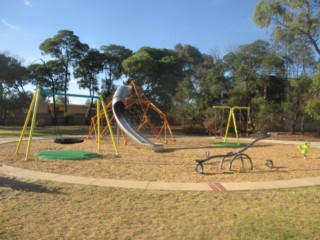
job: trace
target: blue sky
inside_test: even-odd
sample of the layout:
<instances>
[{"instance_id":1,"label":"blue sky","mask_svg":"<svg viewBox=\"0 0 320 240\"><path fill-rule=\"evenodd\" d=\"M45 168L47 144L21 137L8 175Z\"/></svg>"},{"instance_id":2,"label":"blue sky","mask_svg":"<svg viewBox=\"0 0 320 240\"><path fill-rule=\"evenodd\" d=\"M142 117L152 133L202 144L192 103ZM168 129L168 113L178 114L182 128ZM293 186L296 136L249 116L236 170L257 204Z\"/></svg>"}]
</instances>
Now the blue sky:
<instances>
[{"instance_id":1,"label":"blue sky","mask_svg":"<svg viewBox=\"0 0 320 240\"><path fill-rule=\"evenodd\" d=\"M254 7L258 0L0 0L0 52L8 52L12 55L24 58L27 65L42 57L39 45L46 39L54 36L59 30L64 29L72 30L79 37L82 42L87 44L92 48L98 48L102 45L116 44L124 46L134 51L144 46L173 49L174 45L178 43L191 45L196 47L203 53L209 54L213 50L219 52L221 57L234 47L243 44L247 44L259 39L269 40L269 33L264 29L260 29L253 23L252 18Z\"/></svg>"}]
</instances>

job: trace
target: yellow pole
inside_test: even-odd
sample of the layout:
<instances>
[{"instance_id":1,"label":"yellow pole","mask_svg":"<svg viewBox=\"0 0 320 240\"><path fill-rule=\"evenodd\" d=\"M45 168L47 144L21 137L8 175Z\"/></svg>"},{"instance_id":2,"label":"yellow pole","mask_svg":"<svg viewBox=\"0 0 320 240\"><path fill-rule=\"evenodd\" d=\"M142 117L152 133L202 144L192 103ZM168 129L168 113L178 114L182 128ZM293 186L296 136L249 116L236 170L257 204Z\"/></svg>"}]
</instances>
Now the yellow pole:
<instances>
[{"instance_id":1,"label":"yellow pole","mask_svg":"<svg viewBox=\"0 0 320 240\"><path fill-rule=\"evenodd\" d=\"M228 121L225 134L224 141L225 143L226 141L226 140L228 133L230 125L232 114L232 108L230 108L229 117L228 116Z\"/></svg>"},{"instance_id":2,"label":"yellow pole","mask_svg":"<svg viewBox=\"0 0 320 240\"><path fill-rule=\"evenodd\" d=\"M238 134L236 121L234 113L234 108L231 109L232 114L233 122L236 136L238 145L239 145L239 138Z\"/></svg>"},{"instance_id":3,"label":"yellow pole","mask_svg":"<svg viewBox=\"0 0 320 240\"><path fill-rule=\"evenodd\" d=\"M234 113L234 110L238 109L239 110L245 110L249 111L250 109L250 107L231 107L233 108L226 106L213 106L214 109L224 109L228 108L230 109L229 118L228 116L228 121L224 138L224 142L226 142L226 140L228 133L231 121L231 117L234 125L234 127L236 136L238 144L239 146L239 139L238 132L237 128L236 121Z\"/></svg>"},{"instance_id":4,"label":"yellow pole","mask_svg":"<svg viewBox=\"0 0 320 240\"><path fill-rule=\"evenodd\" d=\"M239 141L238 133L237 128L236 121L234 113L234 110L247 110L249 113L250 107L233 107L232 112L233 110L233 119L235 131L237 139L238 145L240 144Z\"/></svg>"},{"instance_id":5,"label":"yellow pole","mask_svg":"<svg viewBox=\"0 0 320 240\"><path fill-rule=\"evenodd\" d=\"M102 150L101 149L101 141L100 130L101 132L100 125L100 101L101 100L97 99L96 104L97 120L97 125L98 131L97 135L98 141L98 151Z\"/></svg>"},{"instance_id":6,"label":"yellow pole","mask_svg":"<svg viewBox=\"0 0 320 240\"><path fill-rule=\"evenodd\" d=\"M17 155L20 149L21 145L25 132L26 129L28 125L30 118L32 112L34 107L36 97L38 93L38 89L37 89L34 94L30 105L29 108L26 119L24 123L23 129L22 129L18 143L15 153Z\"/></svg>"},{"instance_id":7,"label":"yellow pole","mask_svg":"<svg viewBox=\"0 0 320 240\"><path fill-rule=\"evenodd\" d=\"M118 148L116 143L114 137L111 125L107 112L104 101L101 95L100 96L101 101L104 114L106 119L110 134L114 148L116 152L116 155L119 155Z\"/></svg>"},{"instance_id":8,"label":"yellow pole","mask_svg":"<svg viewBox=\"0 0 320 240\"><path fill-rule=\"evenodd\" d=\"M231 107L229 106L213 106L213 109L231 109Z\"/></svg>"},{"instance_id":9,"label":"yellow pole","mask_svg":"<svg viewBox=\"0 0 320 240\"><path fill-rule=\"evenodd\" d=\"M30 131L29 136L28 144L26 152L25 160L29 159L28 158L31 146L32 138L35 124L37 112L39 102L40 94L40 90L38 89L37 91L36 98L34 106L33 114L32 119Z\"/></svg>"},{"instance_id":10,"label":"yellow pole","mask_svg":"<svg viewBox=\"0 0 320 240\"><path fill-rule=\"evenodd\" d=\"M249 110L251 108L249 107L233 107L234 109L243 110Z\"/></svg>"}]
</instances>

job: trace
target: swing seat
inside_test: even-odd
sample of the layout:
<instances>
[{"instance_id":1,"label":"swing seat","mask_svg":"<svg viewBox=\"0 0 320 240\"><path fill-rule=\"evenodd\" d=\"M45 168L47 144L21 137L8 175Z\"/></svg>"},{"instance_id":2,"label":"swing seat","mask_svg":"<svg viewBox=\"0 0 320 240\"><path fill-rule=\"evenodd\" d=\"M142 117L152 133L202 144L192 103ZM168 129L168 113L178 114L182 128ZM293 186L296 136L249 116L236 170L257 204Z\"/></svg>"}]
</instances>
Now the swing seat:
<instances>
[{"instance_id":1,"label":"swing seat","mask_svg":"<svg viewBox=\"0 0 320 240\"><path fill-rule=\"evenodd\" d=\"M56 138L55 140L54 138L54 143L61 144L74 144L81 143L85 140L81 138Z\"/></svg>"}]
</instances>

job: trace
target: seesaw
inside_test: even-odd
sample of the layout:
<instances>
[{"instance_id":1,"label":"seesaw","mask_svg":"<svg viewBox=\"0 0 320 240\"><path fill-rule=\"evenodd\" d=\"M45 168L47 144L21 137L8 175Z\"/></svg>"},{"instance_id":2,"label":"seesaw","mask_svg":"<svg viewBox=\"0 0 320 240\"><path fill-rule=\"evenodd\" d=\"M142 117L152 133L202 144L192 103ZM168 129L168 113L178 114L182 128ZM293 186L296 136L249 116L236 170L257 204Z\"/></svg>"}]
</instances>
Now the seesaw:
<instances>
[{"instance_id":1,"label":"seesaw","mask_svg":"<svg viewBox=\"0 0 320 240\"><path fill-rule=\"evenodd\" d=\"M253 169L253 165L252 160L249 155L244 153L245 151L251 147L257 142L263 139L270 137L272 135L269 133L267 133L258 138L253 141L248 145L239 151L235 152L230 152L226 154L225 154L210 156L207 155L205 159L198 159L194 161L196 162L195 169L196 171L201 174L205 172L203 171L204 167L203 164L208 161L214 159L221 158L220 165L220 169L224 168L223 167L224 162L229 162L229 171L231 171L232 167L232 163L237 160L240 160L242 164L242 169L244 166L244 160L248 160L250 164L250 169L252 170Z\"/></svg>"}]
</instances>

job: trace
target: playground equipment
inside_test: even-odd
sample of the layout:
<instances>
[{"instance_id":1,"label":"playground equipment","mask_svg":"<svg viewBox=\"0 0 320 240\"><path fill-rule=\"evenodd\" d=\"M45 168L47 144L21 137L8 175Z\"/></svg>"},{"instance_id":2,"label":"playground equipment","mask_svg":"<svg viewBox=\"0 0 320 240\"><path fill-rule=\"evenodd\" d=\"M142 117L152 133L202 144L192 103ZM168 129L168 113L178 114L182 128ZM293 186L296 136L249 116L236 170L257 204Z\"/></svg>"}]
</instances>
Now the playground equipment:
<instances>
[{"instance_id":1,"label":"playground equipment","mask_svg":"<svg viewBox=\"0 0 320 240\"><path fill-rule=\"evenodd\" d=\"M241 160L242 168L244 168L244 160L248 159L250 166L250 171L251 169L252 171L253 167L252 159L247 154L243 153L257 142L263 139L267 138L271 136L269 133L267 133L256 139L247 146L237 152L230 152L226 154L210 156L207 153L205 159L198 159L194 161L196 162L195 169L200 174L204 173L204 168L203 164L208 161L213 159L220 158L221 158L220 163L220 169L224 168L223 167L224 162L229 162L229 171L231 171L233 162L236 160ZM217 163L219 162L214 162Z\"/></svg>"},{"instance_id":2,"label":"playground equipment","mask_svg":"<svg viewBox=\"0 0 320 240\"><path fill-rule=\"evenodd\" d=\"M49 160L86 160L94 158L101 158L101 155L94 153L85 151L75 150L44 150L36 153L36 156Z\"/></svg>"},{"instance_id":3,"label":"playground equipment","mask_svg":"<svg viewBox=\"0 0 320 240\"><path fill-rule=\"evenodd\" d=\"M218 110L219 109L223 111L221 123L223 122L224 116L224 111L227 110L229 111L228 121L227 124L224 137L223 143L216 143L217 145L224 146L227 144L226 141L228 135L231 122L233 123L234 129L236 136L237 141L237 145L240 145L238 131L236 119L235 115L235 111L238 110L239 110L239 122L241 126L242 119L242 115L241 111L244 110L246 110L249 118L249 114L250 108L248 107L244 107L236 106L232 107L228 106L213 106L213 110L214 109ZM221 129L223 128L221 127L220 127ZM216 116L217 118L217 113ZM217 119L216 122L217 124ZM247 123L248 125L248 120Z\"/></svg>"},{"instance_id":4,"label":"playground equipment","mask_svg":"<svg viewBox=\"0 0 320 240\"><path fill-rule=\"evenodd\" d=\"M274 168L273 167L273 161L269 159L265 161L265 166L269 168L270 169Z\"/></svg>"},{"instance_id":5,"label":"playground equipment","mask_svg":"<svg viewBox=\"0 0 320 240\"><path fill-rule=\"evenodd\" d=\"M107 124L113 144L116 155L118 155L118 149L114 139L113 133L108 115L106 110L104 101L101 95L99 96L92 96L73 94L66 94L62 93L52 92L41 91L40 89L36 89L31 102L27 115L18 143L15 153L16 155L19 152L23 138L31 117L32 115L31 125L29 134L28 143L26 151L25 160L27 160L29 155L32 141L33 134L35 126L37 112L39 103L40 95L49 95L56 96L54 95L63 96L77 97L86 98L93 98L97 100L97 112L100 113L100 105L102 105L103 110ZM97 114L97 118L98 140L98 151L102 150L101 149L100 124L100 116L101 115ZM76 143L77 141L70 138L61 139L56 142L67 144Z\"/></svg>"},{"instance_id":6,"label":"playground equipment","mask_svg":"<svg viewBox=\"0 0 320 240\"><path fill-rule=\"evenodd\" d=\"M114 116L115 119L118 125L125 134L138 143L143 145L150 146L154 147L154 150L157 151L162 150L163 146L164 145L160 144L153 143L147 139L141 134L137 131L136 131L127 118L125 114L125 99L127 94L131 92L131 86L127 86L123 85L119 86L114 94L112 102L112 108Z\"/></svg>"},{"instance_id":7,"label":"playground equipment","mask_svg":"<svg viewBox=\"0 0 320 240\"><path fill-rule=\"evenodd\" d=\"M146 126L150 128L154 135L156 139L162 139L164 143L168 143L169 138L168 135L171 135L171 140L175 142L176 141L171 129L166 115L158 108L140 91L138 89L134 81L131 81L128 86L131 87L131 91L132 93L131 98L124 98L125 110L140 110L137 114L140 118L140 122L137 128L136 128L138 132ZM156 128L150 119L150 113L153 113L159 117L162 121L162 125L160 129ZM91 118L91 123L87 138L90 139L93 133L96 132L96 116ZM107 111L113 114L112 107L112 100L106 106ZM105 127L101 133L102 136L109 130ZM110 121L114 121L114 115L110 116ZM101 111L101 120L104 117Z\"/></svg>"},{"instance_id":8,"label":"playground equipment","mask_svg":"<svg viewBox=\"0 0 320 240\"><path fill-rule=\"evenodd\" d=\"M303 154L304 154L304 159L307 159L307 154L310 148L311 144L310 143L306 143L302 145L299 145L298 147L299 151Z\"/></svg>"}]
</instances>

